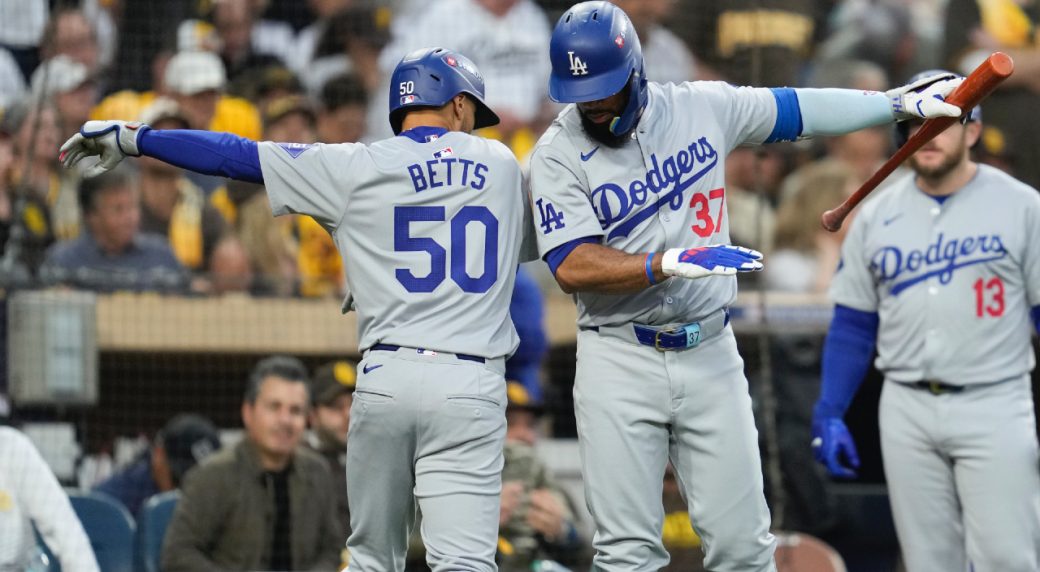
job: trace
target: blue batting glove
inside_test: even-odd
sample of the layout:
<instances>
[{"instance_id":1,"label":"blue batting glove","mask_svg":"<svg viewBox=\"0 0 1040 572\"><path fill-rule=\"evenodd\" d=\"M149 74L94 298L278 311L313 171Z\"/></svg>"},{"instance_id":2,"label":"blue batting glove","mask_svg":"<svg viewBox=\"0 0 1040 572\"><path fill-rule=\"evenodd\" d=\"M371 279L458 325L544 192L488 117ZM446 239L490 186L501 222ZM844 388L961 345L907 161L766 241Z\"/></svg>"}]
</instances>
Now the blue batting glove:
<instances>
[{"instance_id":1,"label":"blue batting glove","mask_svg":"<svg viewBox=\"0 0 1040 572\"><path fill-rule=\"evenodd\" d=\"M855 470L859 468L860 462L854 441L845 423L841 418L833 417L814 418L812 426L812 446L815 459L826 467L831 476L846 479L852 479L857 477ZM848 466L842 464L842 457L846 461Z\"/></svg>"},{"instance_id":2,"label":"blue batting glove","mask_svg":"<svg viewBox=\"0 0 1040 572\"><path fill-rule=\"evenodd\" d=\"M662 270L665 275L694 279L717 275L726 276L742 272L762 270L761 253L751 249L730 245L713 245L688 249L675 248L665 251L662 258Z\"/></svg>"}]
</instances>

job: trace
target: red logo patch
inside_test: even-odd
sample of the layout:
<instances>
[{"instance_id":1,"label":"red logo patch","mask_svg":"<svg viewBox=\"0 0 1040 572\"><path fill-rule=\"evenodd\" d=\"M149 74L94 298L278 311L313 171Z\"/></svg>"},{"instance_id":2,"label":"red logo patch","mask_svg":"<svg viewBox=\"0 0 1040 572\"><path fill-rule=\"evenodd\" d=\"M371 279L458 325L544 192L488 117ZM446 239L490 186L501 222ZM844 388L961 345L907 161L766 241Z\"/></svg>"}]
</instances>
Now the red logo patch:
<instances>
[{"instance_id":1,"label":"red logo patch","mask_svg":"<svg viewBox=\"0 0 1040 572\"><path fill-rule=\"evenodd\" d=\"M446 63L450 66L455 67L457 64L455 57L449 56L445 58Z\"/></svg>"},{"instance_id":2,"label":"red logo patch","mask_svg":"<svg viewBox=\"0 0 1040 572\"><path fill-rule=\"evenodd\" d=\"M619 34L615 39L614 42L619 48L623 48L625 43L623 36Z\"/></svg>"}]
</instances>

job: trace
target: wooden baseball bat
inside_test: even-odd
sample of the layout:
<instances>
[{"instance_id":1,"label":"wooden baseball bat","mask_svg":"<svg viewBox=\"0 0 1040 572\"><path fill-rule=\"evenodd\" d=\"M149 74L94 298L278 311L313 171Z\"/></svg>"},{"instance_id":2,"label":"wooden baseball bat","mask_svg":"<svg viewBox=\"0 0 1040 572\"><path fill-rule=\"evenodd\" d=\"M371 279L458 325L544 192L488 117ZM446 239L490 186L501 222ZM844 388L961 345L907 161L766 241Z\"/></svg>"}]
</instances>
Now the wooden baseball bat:
<instances>
[{"instance_id":1,"label":"wooden baseball bat","mask_svg":"<svg viewBox=\"0 0 1040 572\"><path fill-rule=\"evenodd\" d=\"M827 211L821 217L822 226L827 230L833 232L839 230L850 211L856 206L904 161L926 143L961 118L941 117L927 120L917 132L869 179L853 194L837 207ZM1013 73L1014 67L1013 60L1005 53L995 52L980 65L947 97L946 101L961 108L963 114L969 114L975 106L996 89L998 85Z\"/></svg>"}]
</instances>

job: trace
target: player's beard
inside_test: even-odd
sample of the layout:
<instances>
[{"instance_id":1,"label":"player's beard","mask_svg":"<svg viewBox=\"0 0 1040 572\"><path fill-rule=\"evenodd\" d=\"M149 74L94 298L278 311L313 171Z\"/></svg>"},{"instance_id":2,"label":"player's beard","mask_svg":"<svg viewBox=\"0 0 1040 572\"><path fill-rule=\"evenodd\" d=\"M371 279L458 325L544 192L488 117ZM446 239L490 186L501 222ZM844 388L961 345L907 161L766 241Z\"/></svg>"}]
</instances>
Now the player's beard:
<instances>
[{"instance_id":1,"label":"player's beard","mask_svg":"<svg viewBox=\"0 0 1040 572\"><path fill-rule=\"evenodd\" d=\"M592 139L608 147L615 148L621 147L629 138L631 130L620 135L614 134L610 129L612 120L601 123L596 123L592 121L579 109L579 114L584 131ZM628 94L621 104L622 113L628 104ZM626 95L629 89L626 87Z\"/></svg>"},{"instance_id":2,"label":"player's beard","mask_svg":"<svg viewBox=\"0 0 1040 572\"><path fill-rule=\"evenodd\" d=\"M964 146L966 135L964 135L955 152L948 153L944 154L942 161L935 165L922 165L915 157L911 156L910 161L910 166L919 177L928 181L940 182L959 167L961 163L967 159L965 155Z\"/></svg>"}]
</instances>

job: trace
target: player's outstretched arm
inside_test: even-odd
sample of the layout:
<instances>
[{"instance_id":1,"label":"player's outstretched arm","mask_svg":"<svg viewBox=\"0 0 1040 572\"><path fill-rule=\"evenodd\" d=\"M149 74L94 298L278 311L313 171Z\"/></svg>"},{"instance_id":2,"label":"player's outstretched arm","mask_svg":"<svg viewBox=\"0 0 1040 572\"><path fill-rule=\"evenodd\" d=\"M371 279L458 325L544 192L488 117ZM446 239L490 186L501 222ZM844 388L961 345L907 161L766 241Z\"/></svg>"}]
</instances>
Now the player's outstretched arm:
<instances>
[{"instance_id":1,"label":"player's outstretched arm","mask_svg":"<svg viewBox=\"0 0 1040 572\"><path fill-rule=\"evenodd\" d=\"M832 476L842 478L855 478L859 463L857 450L843 418L869 367L875 344L879 323L877 314L837 305L825 342L822 360L822 375L820 396L814 407L812 426L812 446L815 459L825 466Z\"/></svg>"},{"instance_id":2,"label":"player's outstretched arm","mask_svg":"<svg viewBox=\"0 0 1040 572\"><path fill-rule=\"evenodd\" d=\"M943 100L958 87L963 79L953 74L942 73L923 78L910 84L898 87L883 93L834 88L798 88L793 90L797 98L801 124L799 136L808 137L819 135L839 135L868 127L916 118L923 119L939 117L959 117L962 111L959 107L947 103Z\"/></svg>"},{"instance_id":3,"label":"player's outstretched arm","mask_svg":"<svg viewBox=\"0 0 1040 572\"><path fill-rule=\"evenodd\" d=\"M190 130L152 130L149 126L134 122L116 121L89 121L61 146L59 158L66 168L70 168L86 157L96 156L101 159L84 173L87 177L115 168L125 157L150 156L176 166L204 174L225 177L263 184L263 179L256 142L227 133Z\"/></svg>"},{"instance_id":4,"label":"player's outstretched arm","mask_svg":"<svg viewBox=\"0 0 1040 572\"><path fill-rule=\"evenodd\" d=\"M637 292L673 276L692 279L714 276L727 276L742 272L758 271L762 268L761 253L750 249L729 245L717 245L687 249L676 248L660 253L631 254L599 244L584 243L573 249L555 270L556 280L564 291L568 293L583 291L618 294Z\"/></svg>"}]
</instances>

